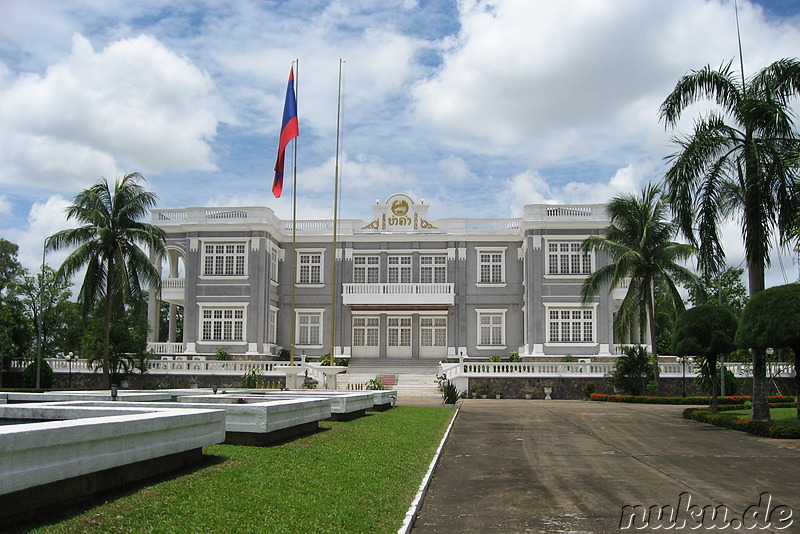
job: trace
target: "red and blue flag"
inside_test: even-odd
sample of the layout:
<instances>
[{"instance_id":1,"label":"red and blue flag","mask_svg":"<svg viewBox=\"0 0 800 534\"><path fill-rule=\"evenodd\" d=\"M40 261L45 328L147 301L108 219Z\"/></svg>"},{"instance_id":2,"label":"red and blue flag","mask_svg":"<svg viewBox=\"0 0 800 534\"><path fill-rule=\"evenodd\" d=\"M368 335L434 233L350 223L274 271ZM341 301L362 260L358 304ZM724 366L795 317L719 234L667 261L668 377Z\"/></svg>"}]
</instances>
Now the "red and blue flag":
<instances>
[{"instance_id":1,"label":"red and blue flag","mask_svg":"<svg viewBox=\"0 0 800 534\"><path fill-rule=\"evenodd\" d=\"M275 173L272 188L273 195L277 198L281 196L283 185L285 151L286 147L290 141L299 135L299 127L297 113L297 107L294 86L294 75L292 66L289 76L284 108L282 124L280 135L277 159L274 168Z\"/></svg>"}]
</instances>

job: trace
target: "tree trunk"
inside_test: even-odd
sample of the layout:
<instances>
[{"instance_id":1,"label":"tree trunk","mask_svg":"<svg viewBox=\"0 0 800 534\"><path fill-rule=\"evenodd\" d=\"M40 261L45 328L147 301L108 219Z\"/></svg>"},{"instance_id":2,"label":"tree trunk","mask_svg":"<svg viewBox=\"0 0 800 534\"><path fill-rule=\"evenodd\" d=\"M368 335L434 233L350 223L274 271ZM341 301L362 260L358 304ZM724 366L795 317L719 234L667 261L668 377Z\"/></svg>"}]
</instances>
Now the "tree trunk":
<instances>
[{"instance_id":1,"label":"tree trunk","mask_svg":"<svg viewBox=\"0 0 800 534\"><path fill-rule=\"evenodd\" d=\"M764 350L752 348L753 370L752 407L752 420L767 421L771 420L767 394L766 363L766 355ZM758 259L750 259L748 262L748 272L749 292L751 297L765 288L764 264Z\"/></svg>"},{"instance_id":2,"label":"tree trunk","mask_svg":"<svg viewBox=\"0 0 800 534\"><path fill-rule=\"evenodd\" d=\"M652 285L652 280L646 283L647 287L645 288L646 294L646 308L650 341L651 347L651 351L657 363L656 332L654 306L653 284Z\"/></svg>"},{"instance_id":3,"label":"tree trunk","mask_svg":"<svg viewBox=\"0 0 800 534\"><path fill-rule=\"evenodd\" d=\"M109 389L111 388L111 379L109 365L110 332L111 324L112 297L107 285L106 290L106 298L104 306L104 339L103 344L102 367L105 387Z\"/></svg>"}]
</instances>

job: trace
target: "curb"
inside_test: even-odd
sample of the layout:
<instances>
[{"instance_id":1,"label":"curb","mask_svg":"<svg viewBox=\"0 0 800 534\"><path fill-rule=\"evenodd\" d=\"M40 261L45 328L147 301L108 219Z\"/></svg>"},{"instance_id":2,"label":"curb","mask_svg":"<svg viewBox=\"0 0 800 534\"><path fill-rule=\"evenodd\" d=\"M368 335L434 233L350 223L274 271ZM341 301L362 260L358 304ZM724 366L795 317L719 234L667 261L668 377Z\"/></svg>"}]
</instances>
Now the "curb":
<instances>
[{"instance_id":1,"label":"curb","mask_svg":"<svg viewBox=\"0 0 800 534\"><path fill-rule=\"evenodd\" d=\"M438 463L444 445L449 437L452 427L461 409L458 408L442 439L434 457L414 499L409 509L406 513L404 521L397 534L408 534L410 533L420 509L422 505L434 471Z\"/></svg>"}]
</instances>

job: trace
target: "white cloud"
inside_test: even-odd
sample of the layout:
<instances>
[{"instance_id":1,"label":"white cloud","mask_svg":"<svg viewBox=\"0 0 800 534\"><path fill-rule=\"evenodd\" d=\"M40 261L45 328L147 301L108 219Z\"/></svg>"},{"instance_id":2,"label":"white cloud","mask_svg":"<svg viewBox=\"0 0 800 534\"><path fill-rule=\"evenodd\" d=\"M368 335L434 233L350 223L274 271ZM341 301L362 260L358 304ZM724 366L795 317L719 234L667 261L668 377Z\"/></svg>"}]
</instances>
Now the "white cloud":
<instances>
[{"instance_id":1,"label":"white cloud","mask_svg":"<svg viewBox=\"0 0 800 534\"><path fill-rule=\"evenodd\" d=\"M525 150L532 166L591 160L612 160L633 150L656 148L663 153L668 135L658 123L658 106L682 74L710 63L715 66L737 55L735 18L731 2L686 0L657 1L649 0L576 0L556 2L531 2L527 0L472 0L459 3L461 28L458 37L443 41L443 68L415 87L416 109L419 119L440 132L453 145L494 154L510 154ZM795 55L800 45L800 32L796 26L766 22L760 10L744 3L740 17L745 30L746 52L759 67L781 57Z\"/></svg>"},{"instance_id":2,"label":"white cloud","mask_svg":"<svg viewBox=\"0 0 800 534\"><path fill-rule=\"evenodd\" d=\"M59 230L74 227L75 223L66 221L65 211L71 202L59 195L53 195L43 202L34 203L31 207L24 227L9 229L3 231L9 241L16 243L19 247L18 259L23 266L33 272L37 272L40 268L42 261L42 254L45 239ZM70 251L62 251L48 252L46 259L48 265L57 268L66 257Z\"/></svg>"},{"instance_id":3,"label":"white cloud","mask_svg":"<svg viewBox=\"0 0 800 534\"><path fill-rule=\"evenodd\" d=\"M49 67L44 75L29 74L20 76L0 94L0 143L7 149L0 162L0 183L14 184L31 183L61 191L71 190L104 176L111 178L118 172L143 171L215 170L210 144L216 132L217 122L209 106L213 85L210 78L187 60L172 53L153 37L144 35L115 42L97 53L85 37L75 34L70 57Z\"/></svg>"},{"instance_id":4,"label":"white cloud","mask_svg":"<svg viewBox=\"0 0 800 534\"><path fill-rule=\"evenodd\" d=\"M11 214L12 208L12 204L8 199L6 195L0 195L0 215L7 215Z\"/></svg>"}]
</instances>

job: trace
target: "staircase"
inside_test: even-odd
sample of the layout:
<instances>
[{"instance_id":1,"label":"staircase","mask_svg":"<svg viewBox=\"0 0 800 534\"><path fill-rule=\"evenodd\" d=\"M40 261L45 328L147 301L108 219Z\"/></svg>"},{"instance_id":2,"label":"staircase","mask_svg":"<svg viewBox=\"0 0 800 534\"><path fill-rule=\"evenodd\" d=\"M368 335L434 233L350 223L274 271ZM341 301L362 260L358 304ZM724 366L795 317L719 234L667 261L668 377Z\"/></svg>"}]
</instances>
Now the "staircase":
<instances>
[{"instance_id":1,"label":"staircase","mask_svg":"<svg viewBox=\"0 0 800 534\"><path fill-rule=\"evenodd\" d=\"M355 357L350 360L347 371L337 376L337 388L341 390L361 390L368 381L377 377L386 389L396 390L399 397L417 397L436 398L441 397L436 380L439 367L439 361L435 360L399 358L369 358Z\"/></svg>"}]
</instances>

